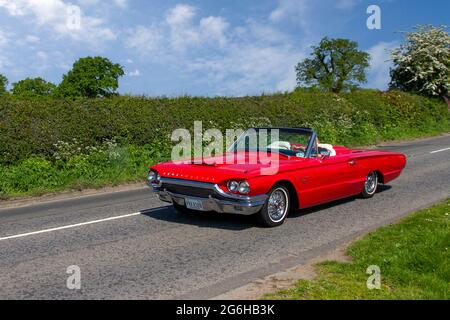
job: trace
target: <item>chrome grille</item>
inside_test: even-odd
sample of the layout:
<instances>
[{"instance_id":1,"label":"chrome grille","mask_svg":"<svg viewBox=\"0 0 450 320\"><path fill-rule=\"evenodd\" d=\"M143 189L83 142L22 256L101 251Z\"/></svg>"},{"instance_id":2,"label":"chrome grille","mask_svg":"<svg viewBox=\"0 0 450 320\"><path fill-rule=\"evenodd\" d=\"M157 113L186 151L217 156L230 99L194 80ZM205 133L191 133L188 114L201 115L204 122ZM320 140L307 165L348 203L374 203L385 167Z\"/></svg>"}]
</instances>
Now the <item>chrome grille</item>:
<instances>
[{"instance_id":1,"label":"chrome grille","mask_svg":"<svg viewBox=\"0 0 450 320\"><path fill-rule=\"evenodd\" d=\"M196 197L203 198L209 198L209 196L214 194L214 190L210 189L201 188L197 188L190 186L186 186L170 184L164 183L166 184L163 184L161 189L166 190L169 192L181 195Z\"/></svg>"}]
</instances>

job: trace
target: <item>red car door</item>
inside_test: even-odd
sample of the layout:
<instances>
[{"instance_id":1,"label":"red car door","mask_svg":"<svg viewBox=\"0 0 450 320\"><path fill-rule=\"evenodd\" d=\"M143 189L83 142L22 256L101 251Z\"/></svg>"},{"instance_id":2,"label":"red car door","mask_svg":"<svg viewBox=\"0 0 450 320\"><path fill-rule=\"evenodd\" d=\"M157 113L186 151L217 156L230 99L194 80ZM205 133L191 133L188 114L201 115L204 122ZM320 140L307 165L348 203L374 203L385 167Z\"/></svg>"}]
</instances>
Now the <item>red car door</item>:
<instances>
[{"instance_id":1,"label":"red car door","mask_svg":"<svg viewBox=\"0 0 450 320\"><path fill-rule=\"evenodd\" d=\"M309 165L295 173L295 177L298 183L300 191L300 197L301 207L309 207L344 198L359 193L353 181L357 180L359 175L357 161L346 155L340 155L333 157L329 157L325 159L309 159Z\"/></svg>"}]
</instances>

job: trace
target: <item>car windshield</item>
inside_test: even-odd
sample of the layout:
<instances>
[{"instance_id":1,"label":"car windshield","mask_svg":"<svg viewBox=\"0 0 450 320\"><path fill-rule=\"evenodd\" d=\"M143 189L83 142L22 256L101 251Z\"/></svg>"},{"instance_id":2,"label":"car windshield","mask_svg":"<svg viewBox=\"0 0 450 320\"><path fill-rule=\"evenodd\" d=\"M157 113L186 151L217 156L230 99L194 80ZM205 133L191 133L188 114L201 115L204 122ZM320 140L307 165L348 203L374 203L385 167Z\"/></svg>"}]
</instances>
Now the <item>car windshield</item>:
<instances>
[{"instance_id":1,"label":"car windshield","mask_svg":"<svg viewBox=\"0 0 450 320\"><path fill-rule=\"evenodd\" d=\"M250 151L277 152L281 154L303 158L307 156L308 147L312 140L313 135L311 131L304 129L282 129L273 128L269 129L252 129L248 130L236 140L236 141L231 147L229 151L233 152L240 151Z\"/></svg>"}]
</instances>

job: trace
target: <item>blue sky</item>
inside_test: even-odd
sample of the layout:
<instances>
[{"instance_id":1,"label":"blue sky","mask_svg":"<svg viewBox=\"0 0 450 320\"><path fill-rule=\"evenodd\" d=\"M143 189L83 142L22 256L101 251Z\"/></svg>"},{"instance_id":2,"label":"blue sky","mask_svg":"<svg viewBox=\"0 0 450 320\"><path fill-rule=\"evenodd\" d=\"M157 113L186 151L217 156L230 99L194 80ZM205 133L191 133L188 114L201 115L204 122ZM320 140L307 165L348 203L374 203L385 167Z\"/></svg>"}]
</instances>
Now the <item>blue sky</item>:
<instances>
[{"instance_id":1,"label":"blue sky","mask_svg":"<svg viewBox=\"0 0 450 320\"><path fill-rule=\"evenodd\" d=\"M367 87L385 89L389 80L389 57L386 51L398 45L402 38L398 31L407 31L417 24L449 25L450 4L448 0L419 1L397 0L372 1L360 0L229 0L225 1L121 0L71 0L0 0L0 73L5 74L11 83L27 77L41 76L57 84L76 59L86 56L98 55L105 56L125 67L127 74L121 81L121 93L176 96L182 94L211 96L222 95L247 95L291 90L295 85L295 64L310 54L310 46L318 43L323 36L349 38L357 41L361 48L372 55ZM382 30L369 30L366 25L368 5L380 5L382 16ZM77 16L78 7L81 19L70 19Z\"/></svg>"}]
</instances>

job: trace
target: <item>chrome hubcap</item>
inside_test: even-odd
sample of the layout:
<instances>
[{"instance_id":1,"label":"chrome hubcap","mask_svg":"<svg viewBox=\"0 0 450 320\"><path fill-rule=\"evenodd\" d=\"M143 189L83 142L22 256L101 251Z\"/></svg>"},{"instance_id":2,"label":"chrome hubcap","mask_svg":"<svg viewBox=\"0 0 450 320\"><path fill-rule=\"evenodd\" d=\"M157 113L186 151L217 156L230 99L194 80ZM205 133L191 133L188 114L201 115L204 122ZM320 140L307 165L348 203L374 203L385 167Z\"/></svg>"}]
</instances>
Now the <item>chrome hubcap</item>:
<instances>
[{"instance_id":1,"label":"chrome hubcap","mask_svg":"<svg viewBox=\"0 0 450 320\"><path fill-rule=\"evenodd\" d=\"M280 222L285 216L287 212L288 206L288 196L285 190L280 188L273 191L269 198L268 207L268 212L270 219L274 222Z\"/></svg>"},{"instance_id":2,"label":"chrome hubcap","mask_svg":"<svg viewBox=\"0 0 450 320\"><path fill-rule=\"evenodd\" d=\"M373 172L371 172L368 176L365 183L366 192L369 194L372 194L376 192L378 182L377 181L377 175Z\"/></svg>"}]
</instances>

